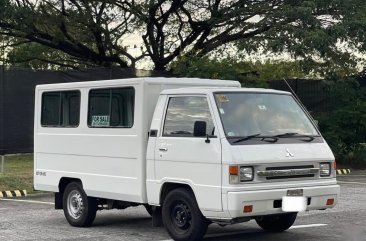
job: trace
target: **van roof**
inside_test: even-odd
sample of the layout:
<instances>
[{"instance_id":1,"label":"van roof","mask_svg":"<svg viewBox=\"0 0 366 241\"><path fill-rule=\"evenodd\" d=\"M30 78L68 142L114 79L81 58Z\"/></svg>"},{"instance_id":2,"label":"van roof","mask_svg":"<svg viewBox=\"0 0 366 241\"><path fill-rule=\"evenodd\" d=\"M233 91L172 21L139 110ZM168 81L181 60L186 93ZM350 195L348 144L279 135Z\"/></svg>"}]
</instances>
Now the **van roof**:
<instances>
[{"instance_id":1,"label":"van roof","mask_svg":"<svg viewBox=\"0 0 366 241\"><path fill-rule=\"evenodd\" d=\"M119 79L107 80L87 81L79 82L63 83L59 83L42 85L38 85L36 89L52 89L71 88L94 87L99 87L117 85L134 85L141 84L145 83L149 85L159 85L163 84L186 86L209 86L232 87L237 87L237 88L241 86L238 81L224 80L211 79L189 78L177 78L155 77L145 77L141 78L135 78Z\"/></svg>"},{"instance_id":2,"label":"van roof","mask_svg":"<svg viewBox=\"0 0 366 241\"><path fill-rule=\"evenodd\" d=\"M256 88L243 88L223 87L186 87L188 88L167 89L163 90L161 94L169 95L178 94L206 94L216 92L247 92L264 93L279 94L283 94L290 95L291 93L289 92L276 90L272 89Z\"/></svg>"}]
</instances>

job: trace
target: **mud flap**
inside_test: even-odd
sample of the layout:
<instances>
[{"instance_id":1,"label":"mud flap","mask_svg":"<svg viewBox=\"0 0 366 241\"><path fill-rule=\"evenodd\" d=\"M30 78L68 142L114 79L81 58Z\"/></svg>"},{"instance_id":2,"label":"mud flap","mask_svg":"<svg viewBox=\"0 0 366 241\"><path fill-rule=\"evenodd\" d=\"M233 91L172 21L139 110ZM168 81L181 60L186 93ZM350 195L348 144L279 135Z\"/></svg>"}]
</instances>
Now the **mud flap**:
<instances>
[{"instance_id":1,"label":"mud flap","mask_svg":"<svg viewBox=\"0 0 366 241\"><path fill-rule=\"evenodd\" d=\"M155 227L161 227L165 226L163 224L162 215L162 211L161 207L154 206L156 207L153 208L152 221L152 226Z\"/></svg>"},{"instance_id":2,"label":"mud flap","mask_svg":"<svg viewBox=\"0 0 366 241\"><path fill-rule=\"evenodd\" d=\"M61 194L58 192L56 193L55 194L55 209L63 209L62 198L63 198Z\"/></svg>"}]
</instances>

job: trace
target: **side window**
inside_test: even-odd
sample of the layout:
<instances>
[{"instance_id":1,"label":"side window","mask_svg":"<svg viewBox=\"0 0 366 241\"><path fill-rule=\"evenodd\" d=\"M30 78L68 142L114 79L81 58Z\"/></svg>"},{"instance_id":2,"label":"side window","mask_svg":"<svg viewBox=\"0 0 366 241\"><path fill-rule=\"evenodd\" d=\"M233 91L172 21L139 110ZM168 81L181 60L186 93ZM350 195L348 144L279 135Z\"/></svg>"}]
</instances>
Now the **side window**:
<instances>
[{"instance_id":1,"label":"side window","mask_svg":"<svg viewBox=\"0 0 366 241\"><path fill-rule=\"evenodd\" d=\"M97 89L89 91L89 100L88 123L89 127L132 127L134 120L134 105L135 93L134 88L130 87L125 88Z\"/></svg>"},{"instance_id":2,"label":"side window","mask_svg":"<svg viewBox=\"0 0 366 241\"><path fill-rule=\"evenodd\" d=\"M57 92L44 92L42 96L42 106L41 121L41 125L45 127L76 127L79 125L80 113L80 91L59 91Z\"/></svg>"},{"instance_id":3,"label":"side window","mask_svg":"<svg viewBox=\"0 0 366 241\"><path fill-rule=\"evenodd\" d=\"M214 126L211 115L208 103L206 97L192 96L186 97L173 97L169 99L169 101L165 119L163 134L165 136L176 136L193 137L194 125L195 121L204 121L207 123L206 132L207 134L212 135L214 134Z\"/></svg>"}]
</instances>

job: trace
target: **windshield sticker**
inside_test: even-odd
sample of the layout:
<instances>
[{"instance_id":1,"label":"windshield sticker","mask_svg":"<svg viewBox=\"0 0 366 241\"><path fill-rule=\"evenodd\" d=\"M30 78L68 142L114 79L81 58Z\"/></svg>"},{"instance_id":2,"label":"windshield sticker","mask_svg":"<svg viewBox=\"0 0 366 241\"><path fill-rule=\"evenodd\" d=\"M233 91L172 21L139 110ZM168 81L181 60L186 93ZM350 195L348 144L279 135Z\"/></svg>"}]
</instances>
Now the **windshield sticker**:
<instances>
[{"instance_id":1,"label":"windshield sticker","mask_svg":"<svg viewBox=\"0 0 366 241\"><path fill-rule=\"evenodd\" d=\"M100 127L105 126L109 126L110 124L110 117L108 116L92 116L92 126Z\"/></svg>"},{"instance_id":2,"label":"windshield sticker","mask_svg":"<svg viewBox=\"0 0 366 241\"><path fill-rule=\"evenodd\" d=\"M235 136L235 133L233 132L228 132L227 135L230 136Z\"/></svg>"},{"instance_id":3,"label":"windshield sticker","mask_svg":"<svg viewBox=\"0 0 366 241\"><path fill-rule=\"evenodd\" d=\"M224 110L221 108L219 108L219 110L221 114L225 114Z\"/></svg>"},{"instance_id":4,"label":"windshield sticker","mask_svg":"<svg viewBox=\"0 0 366 241\"><path fill-rule=\"evenodd\" d=\"M264 105L258 105L258 108L261 110L267 110L266 106Z\"/></svg>"},{"instance_id":5,"label":"windshield sticker","mask_svg":"<svg viewBox=\"0 0 366 241\"><path fill-rule=\"evenodd\" d=\"M217 100L222 103L229 102L229 98L225 95L221 94L219 95L217 95Z\"/></svg>"}]
</instances>

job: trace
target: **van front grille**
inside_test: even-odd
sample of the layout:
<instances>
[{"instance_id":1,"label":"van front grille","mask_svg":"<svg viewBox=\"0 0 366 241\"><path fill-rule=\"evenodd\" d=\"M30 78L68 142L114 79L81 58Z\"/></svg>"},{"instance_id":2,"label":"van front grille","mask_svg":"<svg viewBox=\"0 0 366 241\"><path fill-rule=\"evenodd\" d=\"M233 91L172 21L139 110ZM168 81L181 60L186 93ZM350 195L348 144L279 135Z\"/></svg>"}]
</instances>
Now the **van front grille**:
<instances>
[{"instance_id":1,"label":"van front grille","mask_svg":"<svg viewBox=\"0 0 366 241\"><path fill-rule=\"evenodd\" d=\"M285 179L292 178L301 178L310 177L314 177L314 174L309 174L307 175L300 175L286 176L282 176L270 177L266 177L267 180Z\"/></svg>"},{"instance_id":2,"label":"van front grille","mask_svg":"<svg viewBox=\"0 0 366 241\"><path fill-rule=\"evenodd\" d=\"M298 178L311 177L315 177L315 173L316 175L319 171L319 168L314 168L314 166L312 165L305 165L301 166L289 166L271 167L267 167L265 171L257 171L257 175L261 177L265 177L267 180L280 179Z\"/></svg>"},{"instance_id":3,"label":"van front grille","mask_svg":"<svg viewBox=\"0 0 366 241\"><path fill-rule=\"evenodd\" d=\"M266 170L284 170L297 169L301 169L312 168L315 166L311 165L302 165L300 166L283 166L271 167L267 167Z\"/></svg>"}]
</instances>

